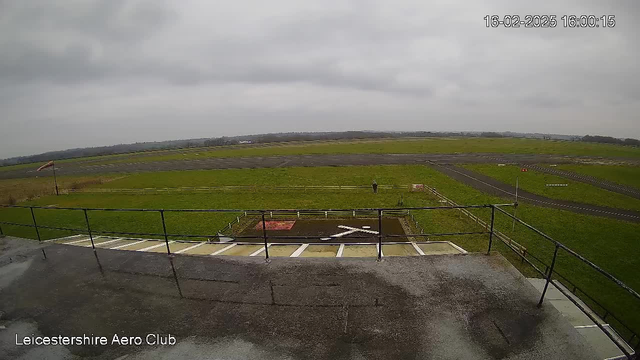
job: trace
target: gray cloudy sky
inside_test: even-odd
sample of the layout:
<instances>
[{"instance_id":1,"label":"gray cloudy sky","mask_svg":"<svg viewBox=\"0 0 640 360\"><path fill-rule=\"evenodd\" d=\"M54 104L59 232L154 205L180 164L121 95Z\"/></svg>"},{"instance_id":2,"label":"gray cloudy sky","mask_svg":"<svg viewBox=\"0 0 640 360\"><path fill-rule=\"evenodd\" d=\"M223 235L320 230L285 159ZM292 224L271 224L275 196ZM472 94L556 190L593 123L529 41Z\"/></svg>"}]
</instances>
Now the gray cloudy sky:
<instances>
[{"instance_id":1,"label":"gray cloudy sky","mask_svg":"<svg viewBox=\"0 0 640 360\"><path fill-rule=\"evenodd\" d=\"M639 1L535 1L489 0L484 1L366 0L313 1L291 0L247 1L184 0L177 1L150 0L0 0L0 158L69 148L144 141L288 131L368 130L469 130L546 132L572 134L596 134L640 138L639 25ZM559 22L556 29L486 29L483 17L488 14L555 14ZM563 14L615 15L617 24L613 29L565 29L560 18Z\"/></svg>"}]
</instances>

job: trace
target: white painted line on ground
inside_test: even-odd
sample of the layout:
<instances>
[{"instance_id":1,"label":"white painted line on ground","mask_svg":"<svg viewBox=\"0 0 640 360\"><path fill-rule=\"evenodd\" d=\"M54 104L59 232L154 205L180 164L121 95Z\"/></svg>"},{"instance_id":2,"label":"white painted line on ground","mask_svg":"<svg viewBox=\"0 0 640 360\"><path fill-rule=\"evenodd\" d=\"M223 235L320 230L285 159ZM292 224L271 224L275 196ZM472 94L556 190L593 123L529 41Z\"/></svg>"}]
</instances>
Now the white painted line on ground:
<instances>
[{"instance_id":1,"label":"white painted line on ground","mask_svg":"<svg viewBox=\"0 0 640 360\"><path fill-rule=\"evenodd\" d=\"M95 245L100 245L112 243L122 240L122 238L117 238L115 239L103 242L97 244ZM94 238L94 244L96 239L97 238Z\"/></svg>"},{"instance_id":2,"label":"white painted line on ground","mask_svg":"<svg viewBox=\"0 0 640 360\"><path fill-rule=\"evenodd\" d=\"M144 242L148 240L142 240L140 241L135 242L128 244L117 246L109 249L119 249L130 246L137 244L143 243Z\"/></svg>"},{"instance_id":3,"label":"white painted line on ground","mask_svg":"<svg viewBox=\"0 0 640 360\"><path fill-rule=\"evenodd\" d=\"M590 325L584 325L574 326L574 328L578 329L587 328L591 328L598 327L598 325L594 324ZM605 326L609 326L609 324L600 324L604 327Z\"/></svg>"},{"instance_id":4,"label":"white painted line on ground","mask_svg":"<svg viewBox=\"0 0 640 360\"><path fill-rule=\"evenodd\" d=\"M378 232L377 231L361 229L343 225L338 225L338 227L344 229L351 230L368 233L374 234L378 234Z\"/></svg>"},{"instance_id":5,"label":"white painted line on ground","mask_svg":"<svg viewBox=\"0 0 640 360\"><path fill-rule=\"evenodd\" d=\"M147 247L142 249L137 250L135 251L143 252L157 248L165 245L166 243L165 244L164 242L159 244ZM175 242L176 241L169 241L168 243L169 245Z\"/></svg>"},{"instance_id":6,"label":"white painted line on ground","mask_svg":"<svg viewBox=\"0 0 640 360\"><path fill-rule=\"evenodd\" d=\"M59 238L46 240L42 242L48 242L59 241L71 239L83 236L87 236L86 235L80 234L79 235L75 235Z\"/></svg>"},{"instance_id":7,"label":"white painted line on ground","mask_svg":"<svg viewBox=\"0 0 640 360\"><path fill-rule=\"evenodd\" d=\"M342 237L346 235L348 235L354 233L358 231L358 229L354 229L356 230L351 230L341 233L333 235L331 235L331 237L336 238Z\"/></svg>"},{"instance_id":8,"label":"white painted line on ground","mask_svg":"<svg viewBox=\"0 0 640 360\"><path fill-rule=\"evenodd\" d=\"M463 254L468 254L468 252L462 248L456 245L449 241L445 242L447 243L459 251Z\"/></svg>"},{"instance_id":9,"label":"white painted line on ground","mask_svg":"<svg viewBox=\"0 0 640 360\"><path fill-rule=\"evenodd\" d=\"M210 254L212 256L214 256L219 254L237 245L238 244L234 243L221 249Z\"/></svg>"},{"instance_id":10,"label":"white painted line on ground","mask_svg":"<svg viewBox=\"0 0 640 360\"><path fill-rule=\"evenodd\" d=\"M265 251L265 247L262 247L253 253L248 256L252 256L250 257L255 256L256 256ZM270 244L268 244L267 247L268 248L272 245Z\"/></svg>"},{"instance_id":11,"label":"white painted line on ground","mask_svg":"<svg viewBox=\"0 0 640 360\"><path fill-rule=\"evenodd\" d=\"M418 246L417 245L415 242L411 242L412 245L417 252L422 256L424 256L425 255L421 248Z\"/></svg>"},{"instance_id":12,"label":"white painted line on ground","mask_svg":"<svg viewBox=\"0 0 640 360\"><path fill-rule=\"evenodd\" d=\"M345 245L343 242L341 245L340 243L339 249L337 253L336 257L342 257Z\"/></svg>"},{"instance_id":13,"label":"white painted line on ground","mask_svg":"<svg viewBox=\"0 0 640 360\"><path fill-rule=\"evenodd\" d=\"M299 257L302 253L309 245L310 244L303 244L289 257Z\"/></svg>"},{"instance_id":14,"label":"white painted line on ground","mask_svg":"<svg viewBox=\"0 0 640 360\"><path fill-rule=\"evenodd\" d=\"M174 252L177 254L185 252L193 249L203 245L207 243L206 242L202 242L200 243L190 247L185 248L181 250Z\"/></svg>"},{"instance_id":15,"label":"white painted line on ground","mask_svg":"<svg viewBox=\"0 0 640 360\"><path fill-rule=\"evenodd\" d=\"M604 359L605 360L621 360L628 359L626 355L622 354L624 355L622 355L611 357ZM631 352L632 356L634 353L635 352Z\"/></svg>"},{"instance_id":16,"label":"white painted line on ground","mask_svg":"<svg viewBox=\"0 0 640 360\"><path fill-rule=\"evenodd\" d=\"M71 245L79 243L85 241L90 241L90 239L88 238L86 239L78 240L70 242L64 243L66 245Z\"/></svg>"}]
</instances>

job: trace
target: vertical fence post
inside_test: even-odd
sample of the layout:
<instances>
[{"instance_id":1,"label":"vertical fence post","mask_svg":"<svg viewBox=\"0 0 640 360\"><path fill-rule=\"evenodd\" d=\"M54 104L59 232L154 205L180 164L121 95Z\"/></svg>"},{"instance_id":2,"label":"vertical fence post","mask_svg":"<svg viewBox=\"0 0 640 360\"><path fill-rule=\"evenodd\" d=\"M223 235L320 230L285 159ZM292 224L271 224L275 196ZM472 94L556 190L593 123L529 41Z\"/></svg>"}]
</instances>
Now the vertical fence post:
<instances>
[{"instance_id":1,"label":"vertical fence post","mask_svg":"<svg viewBox=\"0 0 640 360\"><path fill-rule=\"evenodd\" d=\"M41 238L37 224L34 212L33 207L30 207L30 210L32 217L33 222L37 236L38 241L41 241Z\"/></svg>"},{"instance_id":2,"label":"vertical fence post","mask_svg":"<svg viewBox=\"0 0 640 360\"><path fill-rule=\"evenodd\" d=\"M167 252L168 255L171 255L170 249L169 247L168 238L164 216L164 210L158 210L160 211L163 229L163 230Z\"/></svg>"},{"instance_id":3,"label":"vertical fence post","mask_svg":"<svg viewBox=\"0 0 640 360\"><path fill-rule=\"evenodd\" d=\"M0 237L4 237L4 235L3 230L1 224L0 226Z\"/></svg>"},{"instance_id":4,"label":"vertical fence post","mask_svg":"<svg viewBox=\"0 0 640 360\"><path fill-rule=\"evenodd\" d=\"M83 209L84 215L86 222L88 232L94 253L96 250L94 242L92 235L92 231L91 230L89 221L87 211L86 209Z\"/></svg>"},{"instance_id":5,"label":"vertical fence post","mask_svg":"<svg viewBox=\"0 0 640 360\"><path fill-rule=\"evenodd\" d=\"M541 308L547 289L549 284L551 280L556 260L558 252L559 246L560 245L556 244L553 257L552 262L549 268L546 280L545 286L542 293L540 300L537 306Z\"/></svg>"},{"instance_id":6,"label":"vertical fence post","mask_svg":"<svg viewBox=\"0 0 640 360\"><path fill-rule=\"evenodd\" d=\"M491 213L491 217L490 232L488 249L487 254L488 256L490 253L492 244L492 240L494 235L494 230L495 210L495 206L493 205L491 205L492 212Z\"/></svg>"},{"instance_id":7,"label":"vertical fence post","mask_svg":"<svg viewBox=\"0 0 640 360\"><path fill-rule=\"evenodd\" d=\"M268 241L266 229L265 216L264 212L261 213L262 221L263 237L264 241L265 253L265 257L267 261L269 259L268 248Z\"/></svg>"},{"instance_id":8,"label":"vertical fence post","mask_svg":"<svg viewBox=\"0 0 640 360\"><path fill-rule=\"evenodd\" d=\"M382 256L382 210L379 209L378 212L378 261L380 261Z\"/></svg>"},{"instance_id":9,"label":"vertical fence post","mask_svg":"<svg viewBox=\"0 0 640 360\"><path fill-rule=\"evenodd\" d=\"M37 224L34 212L33 207L30 207L30 211L31 213L34 226L37 236L39 242L41 242L41 238ZM44 248L41 248L45 260L47 258Z\"/></svg>"}]
</instances>

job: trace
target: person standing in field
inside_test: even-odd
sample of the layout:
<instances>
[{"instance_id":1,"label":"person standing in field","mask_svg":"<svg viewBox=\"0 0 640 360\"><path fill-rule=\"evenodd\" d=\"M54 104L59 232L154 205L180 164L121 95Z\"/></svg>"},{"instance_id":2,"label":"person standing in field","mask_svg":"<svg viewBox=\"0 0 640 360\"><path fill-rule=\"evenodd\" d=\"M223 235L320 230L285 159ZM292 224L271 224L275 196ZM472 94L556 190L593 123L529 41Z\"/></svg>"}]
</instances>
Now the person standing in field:
<instances>
[{"instance_id":1,"label":"person standing in field","mask_svg":"<svg viewBox=\"0 0 640 360\"><path fill-rule=\"evenodd\" d=\"M372 184L373 193L377 193L378 185L375 179L374 180Z\"/></svg>"}]
</instances>

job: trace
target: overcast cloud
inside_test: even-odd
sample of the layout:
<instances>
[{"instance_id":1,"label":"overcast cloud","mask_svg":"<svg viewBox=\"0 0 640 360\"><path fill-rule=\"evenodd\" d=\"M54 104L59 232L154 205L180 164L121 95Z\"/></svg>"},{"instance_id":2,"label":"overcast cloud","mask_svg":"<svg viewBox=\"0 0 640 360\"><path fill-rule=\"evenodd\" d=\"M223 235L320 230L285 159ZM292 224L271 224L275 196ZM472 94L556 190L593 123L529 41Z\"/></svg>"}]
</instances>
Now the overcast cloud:
<instances>
[{"instance_id":1,"label":"overcast cloud","mask_svg":"<svg viewBox=\"0 0 640 360\"><path fill-rule=\"evenodd\" d=\"M0 0L0 158L78 147L134 142L275 132L363 130L510 131L605 135L640 138L639 21L639 1L517 1L509 0L465 1L344 0L330 1L272 0L268 1L58 0ZM555 14L559 22L556 29L486 29L483 17L488 14ZM615 15L617 24L613 29L564 29L560 17L565 14Z\"/></svg>"}]
</instances>

